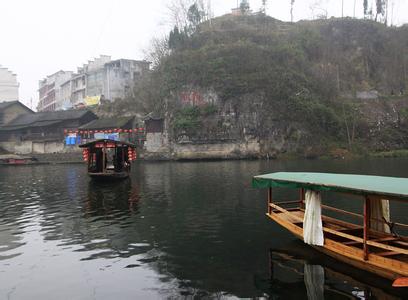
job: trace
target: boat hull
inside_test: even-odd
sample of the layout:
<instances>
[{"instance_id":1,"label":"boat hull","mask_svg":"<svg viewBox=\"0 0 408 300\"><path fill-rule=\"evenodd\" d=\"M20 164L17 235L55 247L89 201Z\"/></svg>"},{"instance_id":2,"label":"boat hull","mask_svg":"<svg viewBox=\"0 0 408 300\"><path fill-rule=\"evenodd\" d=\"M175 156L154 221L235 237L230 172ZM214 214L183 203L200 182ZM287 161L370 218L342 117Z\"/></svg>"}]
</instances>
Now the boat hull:
<instances>
[{"instance_id":1,"label":"boat hull","mask_svg":"<svg viewBox=\"0 0 408 300\"><path fill-rule=\"evenodd\" d=\"M129 173L128 172L124 172L106 173L93 173L89 172L88 174L91 178L92 180L101 181L112 181L121 180L125 179L129 177Z\"/></svg>"},{"instance_id":2,"label":"boat hull","mask_svg":"<svg viewBox=\"0 0 408 300\"><path fill-rule=\"evenodd\" d=\"M363 270L368 271L382 277L386 278L390 280L394 280L400 277L408 277L408 263L388 258L374 254L369 254L368 259L364 260L364 251L358 248L345 245L342 243L329 238L325 237L324 246L311 246L320 252L321 252L338 260ZM303 240L303 228L299 225L298 218L295 222L295 218L290 219L290 214L271 213L267 213L267 216L299 238ZM330 218L326 217L326 219L332 219Z\"/></svg>"}]
</instances>

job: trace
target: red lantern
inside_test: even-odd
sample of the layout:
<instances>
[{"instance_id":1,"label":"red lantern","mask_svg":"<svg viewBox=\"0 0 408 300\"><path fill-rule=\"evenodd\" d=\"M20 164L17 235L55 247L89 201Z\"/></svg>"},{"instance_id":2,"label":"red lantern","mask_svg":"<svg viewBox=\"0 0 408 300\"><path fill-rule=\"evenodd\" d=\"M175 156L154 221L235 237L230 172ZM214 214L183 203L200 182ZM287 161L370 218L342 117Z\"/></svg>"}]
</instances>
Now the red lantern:
<instances>
[{"instance_id":1,"label":"red lantern","mask_svg":"<svg viewBox=\"0 0 408 300\"><path fill-rule=\"evenodd\" d=\"M93 133L92 129L91 131L90 129L89 133Z\"/></svg>"},{"instance_id":2,"label":"red lantern","mask_svg":"<svg viewBox=\"0 0 408 300\"><path fill-rule=\"evenodd\" d=\"M83 160L85 161L88 161L89 152L88 149L83 149L83 154L82 152L83 156Z\"/></svg>"},{"instance_id":3,"label":"red lantern","mask_svg":"<svg viewBox=\"0 0 408 300\"><path fill-rule=\"evenodd\" d=\"M64 133L67 133L67 129L64 129Z\"/></svg>"},{"instance_id":4,"label":"red lantern","mask_svg":"<svg viewBox=\"0 0 408 300\"><path fill-rule=\"evenodd\" d=\"M109 133L112 133L112 130L108 130Z\"/></svg>"},{"instance_id":5,"label":"red lantern","mask_svg":"<svg viewBox=\"0 0 408 300\"><path fill-rule=\"evenodd\" d=\"M129 131L126 129L123 131L126 133Z\"/></svg>"}]
</instances>

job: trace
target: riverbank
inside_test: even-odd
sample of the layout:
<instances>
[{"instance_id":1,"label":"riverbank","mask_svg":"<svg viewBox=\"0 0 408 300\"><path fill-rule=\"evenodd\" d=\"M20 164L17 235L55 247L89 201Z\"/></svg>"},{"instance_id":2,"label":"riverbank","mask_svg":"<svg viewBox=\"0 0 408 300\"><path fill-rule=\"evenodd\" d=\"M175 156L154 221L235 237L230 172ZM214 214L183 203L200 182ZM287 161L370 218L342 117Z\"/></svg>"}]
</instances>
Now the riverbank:
<instances>
[{"instance_id":1,"label":"riverbank","mask_svg":"<svg viewBox=\"0 0 408 300\"><path fill-rule=\"evenodd\" d=\"M54 164L76 164L83 163L82 157L82 153L48 153L46 154L35 154L27 156L27 155L6 154L1 156L0 165L31 165Z\"/></svg>"},{"instance_id":2,"label":"riverbank","mask_svg":"<svg viewBox=\"0 0 408 300\"><path fill-rule=\"evenodd\" d=\"M352 152L345 149L335 149L325 153L318 153L305 156L298 153L284 153L277 155L252 155L248 156L242 155L222 155L218 156L210 155L207 156L200 152L199 155L179 156L173 156L167 153L154 154L154 155L141 152L138 159L144 161L148 161L152 162L159 161L212 161L247 160L278 160L295 160L299 159L316 160L333 160L354 159L366 157L367 158L403 158L408 157L408 149L402 149L378 152L358 153ZM59 164L79 164L83 163L82 153L78 152L73 153L58 153L34 154L30 156L9 154L10 158L25 158L29 161L21 165ZM0 165L10 165L4 161L0 160Z\"/></svg>"}]
</instances>

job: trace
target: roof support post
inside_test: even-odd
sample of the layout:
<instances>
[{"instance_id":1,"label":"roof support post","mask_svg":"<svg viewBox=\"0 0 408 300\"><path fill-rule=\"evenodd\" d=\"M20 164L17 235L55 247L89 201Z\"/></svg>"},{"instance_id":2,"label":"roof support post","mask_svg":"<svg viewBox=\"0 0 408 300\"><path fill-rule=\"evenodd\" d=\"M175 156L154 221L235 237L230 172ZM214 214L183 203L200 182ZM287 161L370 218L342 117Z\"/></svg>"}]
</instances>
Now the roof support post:
<instances>
[{"instance_id":1,"label":"roof support post","mask_svg":"<svg viewBox=\"0 0 408 300\"><path fill-rule=\"evenodd\" d=\"M268 214L271 214L272 212L272 207L270 205L272 202L272 189L273 188L269 187L268 192Z\"/></svg>"},{"instance_id":2,"label":"roof support post","mask_svg":"<svg viewBox=\"0 0 408 300\"><path fill-rule=\"evenodd\" d=\"M363 237L363 246L364 256L364 260L368 260L369 249L368 248L367 241L369 237L370 217L370 200L368 196L365 196L364 205L364 218Z\"/></svg>"},{"instance_id":3,"label":"roof support post","mask_svg":"<svg viewBox=\"0 0 408 300\"><path fill-rule=\"evenodd\" d=\"M301 188L300 191L299 206L300 209L304 208L305 192L304 188Z\"/></svg>"},{"instance_id":4,"label":"roof support post","mask_svg":"<svg viewBox=\"0 0 408 300\"><path fill-rule=\"evenodd\" d=\"M102 173L105 173L106 165L106 144L104 141L103 146L102 161Z\"/></svg>"}]
</instances>

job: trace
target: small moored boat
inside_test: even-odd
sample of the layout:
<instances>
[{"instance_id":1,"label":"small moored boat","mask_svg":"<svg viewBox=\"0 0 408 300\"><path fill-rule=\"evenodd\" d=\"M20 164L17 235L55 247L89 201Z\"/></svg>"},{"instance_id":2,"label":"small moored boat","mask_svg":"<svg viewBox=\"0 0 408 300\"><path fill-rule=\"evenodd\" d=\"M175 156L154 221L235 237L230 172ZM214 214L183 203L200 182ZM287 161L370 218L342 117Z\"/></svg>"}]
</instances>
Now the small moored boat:
<instances>
[{"instance_id":1,"label":"small moored boat","mask_svg":"<svg viewBox=\"0 0 408 300\"><path fill-rule=\"evenodd\" d=\"M408 228L407 224L392 222L390 216L389 201L398 201L402 203L408 203L408 178L404 178L342 174L285 172L277 172L253 177L252 184L254 188L268 188L268 201L267 216L316 249L338 260L394 281L394 286L408 286L408 238L397 232L397 228L403 230ZM348 195L349 201L363 201L363 215L327 205L322 203L322 192L335 192ZM272 197L272 187L299 189L299 199L292 201L275 202ZM322 210L330 212L331 216L323 215ZM350 222L349 218L355 218L357 222Z\"/></svg>"},{"instance_id":2,"label":"small moored boat","mask_svg":"<svg viewBox=\"0 0 408 300\"><path fill-rule=\"evenodd\" d=\"M130 143L108 139L100 139L78 146L83 149L83 159L88 163L88 174L91 178L101 180L123 179L129 176L131 165L131 161L136 160L136 145Z\"/></svg>"}]
</instances>

